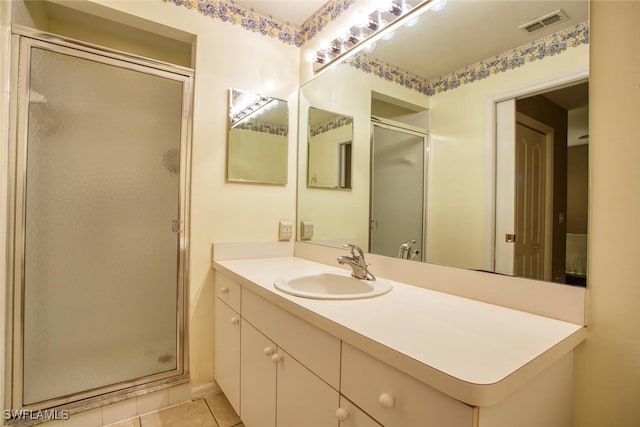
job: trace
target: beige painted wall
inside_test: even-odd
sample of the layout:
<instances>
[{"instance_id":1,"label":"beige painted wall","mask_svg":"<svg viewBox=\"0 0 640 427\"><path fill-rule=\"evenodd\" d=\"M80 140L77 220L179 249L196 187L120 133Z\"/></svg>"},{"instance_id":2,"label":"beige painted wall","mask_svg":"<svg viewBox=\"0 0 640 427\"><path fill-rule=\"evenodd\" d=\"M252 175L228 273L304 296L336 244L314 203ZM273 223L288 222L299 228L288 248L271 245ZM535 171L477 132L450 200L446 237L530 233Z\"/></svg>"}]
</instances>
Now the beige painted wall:
<instances>
[{"instance_id":1,"label":"beige painted wall","mask_svg":"<svg viewBox=\"0 0 640 427\"><path fill-rule=\"evenodd\" d=\"M575 427L628 426L640 426L640 340L638 330L640 322L640 288L637 267L640 262L640 157L638 107L640 103L640 27L636 24L640 13L640 1L609 1L597 0L591 2L591 60L590 115L589 286L587 294L588 332L587 340L578 349L576 357L574 423Z\"/></svg>"},{"instance_id":2,"label":"beige painted wall","mask_svg":"<svg viewBox=\"0 0 640 427\"><path fill-rule=\"evenodd\" d=\"M158 1L123 1L97 0L84 2L68 2L68 6L152 31L155 23L195 35L195 86L192 163L191 247L189 271L190 293L190 354L192 386L196 387L212 382L214 377L213 355L214 351L213 328L214 311L213 274L211 267L211 245L213 241L277 241L277 226L279 219L295 219L296 127L290 128L288 159L288 186L272 186L226 183L226 137L228 88L233 87L254 91L290 101L290 111L296 111L299 68L299 49L274 39L244 30L239 26L208 18L193 10ZM5 155L7 136L5 113L7 106L6 70L9 58L6 43L9 3L0 1L2 9L2 58L0 69L2 89L1 156ZM31 18L19 1L13 4L20 23L27 23ZM5 164L3 160L0 197L6 201ZM4 255L6 238L3 226L1 247ZM4 224L5 204L1 213Z\"/></svg>"}]
</instances>

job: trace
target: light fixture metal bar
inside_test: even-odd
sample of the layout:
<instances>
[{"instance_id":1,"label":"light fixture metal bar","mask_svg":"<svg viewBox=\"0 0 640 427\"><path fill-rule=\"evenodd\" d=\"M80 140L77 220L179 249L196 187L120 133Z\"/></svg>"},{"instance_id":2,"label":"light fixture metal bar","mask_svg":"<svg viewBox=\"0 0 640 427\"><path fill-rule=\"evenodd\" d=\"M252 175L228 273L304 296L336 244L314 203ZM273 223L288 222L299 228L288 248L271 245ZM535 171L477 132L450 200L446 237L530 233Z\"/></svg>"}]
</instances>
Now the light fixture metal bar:
<instances>
[{"instance_id":1,"label":"light fixture metal bar","mask_svg":"<svg viewBox=\"0 0 640 427\"><path fill-rule=\"evenodd\" d=\"M313 64L314 73L317 75L331 68L330 66L338 63L347 58L356 54L365 48L369 44L374 43L404 24L412 20L434 4L439 3L439 0L422 0L412 8L403 12L404 8L393 3L389 11L381 12L377 10L368 15L370 24L363 28L354 26L349 29L349 39L351 43L351 35L359 30L364 31L368 29L370 33L357 41L350 47L339 52L331 49L338 40L334 39L330 44L328 50L316 50L316 60ZM376 19L372 19L373 15L382 13L393 16L398 16L382 28L379 28L380 16ZM376 29L371 28L372 22L376 23ZM331 58L326 58L334 52L335 56ZM400 14L398 15L394 14L392 10ZM340 42L344 45L346 42Z\"/></svg>"}]
</instances>

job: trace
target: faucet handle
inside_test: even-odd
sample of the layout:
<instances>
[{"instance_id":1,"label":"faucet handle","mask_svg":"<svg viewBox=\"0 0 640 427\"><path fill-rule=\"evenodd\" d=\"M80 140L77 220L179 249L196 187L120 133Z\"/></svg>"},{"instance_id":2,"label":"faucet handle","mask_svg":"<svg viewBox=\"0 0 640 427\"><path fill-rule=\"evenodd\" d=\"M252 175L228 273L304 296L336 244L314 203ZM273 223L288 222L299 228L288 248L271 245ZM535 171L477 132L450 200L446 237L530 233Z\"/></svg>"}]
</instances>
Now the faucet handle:
<instances>
[{"instance_id":1,"label":"faucet handle","mask_svg":"<svg viewBox=\"0 0 640 427\"><path fill-rule=\"evenodd\" d=\"M350 249L352 257L355 259L359 259L363 257L364 257L364 253L361 248L354 244L344 244L343 247L349 249Z\"/></svg>"}]
</instances>

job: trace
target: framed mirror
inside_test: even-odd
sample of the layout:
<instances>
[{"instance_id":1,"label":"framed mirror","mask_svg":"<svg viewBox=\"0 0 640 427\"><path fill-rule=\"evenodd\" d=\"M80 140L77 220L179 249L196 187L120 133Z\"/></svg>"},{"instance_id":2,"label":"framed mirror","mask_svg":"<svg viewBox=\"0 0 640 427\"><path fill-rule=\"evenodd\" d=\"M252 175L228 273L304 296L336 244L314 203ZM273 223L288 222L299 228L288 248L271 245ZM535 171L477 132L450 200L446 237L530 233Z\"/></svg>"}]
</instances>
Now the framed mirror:
<instances>
[{"instance_id":1,"label":"framed mirror","mask_svg":"<svg viewBox=\"0 0 640 427\"><path fill-rule=\"evenodd\" d=\"M247 91L235 89L229 89L229 116L227 162L227 181L232 182L284 185L287 183L287 165L289 126L288 103L283 100Z\"/></svg>"},{"instance_id":2,"label":"framed mirror","mask_svg":"<svg viewBox=\"0 0 640 427\"><path fill-rule=\"evenodd\" d=\"M371 230L380 225L380 218L373 218L373 139L376 118L406 129L426 131L424 191L421 212L424 224L422 245L402 252L402 245L419 238L400 235L384 254L455 267L493 272L565 284L586 284L587 169L589 48L588 1L448 1L442 10L425 10L412 25L396 28L390 40L380 40L367 51L325 70L300 88L300 131L298 203L298 219L314 222L313 243L338 246L343 243L354 243L377 254ZM352 192L313 192L308 188L307 149L308 109L312 106L353 117ZM516 186L536 164L538 183L527 189ZM533 135L545 144L544 156L538 148L527 153L516 141L528 144ZM376 200L402 213L404 203ZM395 151L397 162L412 163ZM398 186L397 193L409 186ZM525 157L534 162L527 166Z\"/></svg>"},{"instance_id":3,"label":"framed mirror","mask_svg":"<svg viewBox=\"0 0 640 427\"><path fill-rule=\"evenodd\" d=\"M308 155L307 170L308 174L307 187L335 189L351 189L353 133L353 117L348 116L314 107L310 107L308 114Z\"/></svg>"}]
</instances>

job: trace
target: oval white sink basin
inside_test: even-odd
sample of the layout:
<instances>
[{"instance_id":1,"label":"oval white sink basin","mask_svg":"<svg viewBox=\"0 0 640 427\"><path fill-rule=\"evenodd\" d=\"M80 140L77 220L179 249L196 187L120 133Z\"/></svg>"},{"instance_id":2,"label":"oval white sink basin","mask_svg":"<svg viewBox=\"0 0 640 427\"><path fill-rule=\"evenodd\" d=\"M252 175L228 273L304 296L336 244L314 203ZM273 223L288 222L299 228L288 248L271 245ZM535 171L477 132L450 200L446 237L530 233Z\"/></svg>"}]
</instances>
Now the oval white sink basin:
<instances>
[{"instance_id":1,"label":"oval white sink basin","mask_svg":"<svg viewBox=\"0 0 640 427\"><path fill-rule=\"evenodd\" d=\"M374 281L363 280L357 279L349 275L344 275L336 273L318 273L313 275L285 277L277 279L274 285L276 289L291 295L307 298L318 299L353 299L368 298L381 295L388 292L392 289L391 283L383 279L377 279Z\"/></svg>"}]
</instances>

